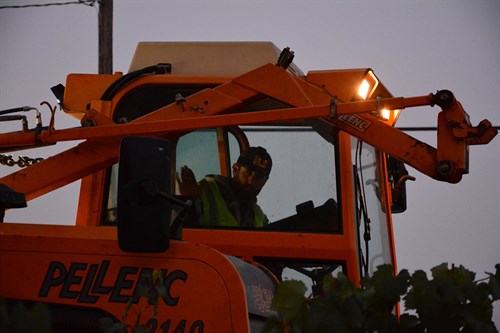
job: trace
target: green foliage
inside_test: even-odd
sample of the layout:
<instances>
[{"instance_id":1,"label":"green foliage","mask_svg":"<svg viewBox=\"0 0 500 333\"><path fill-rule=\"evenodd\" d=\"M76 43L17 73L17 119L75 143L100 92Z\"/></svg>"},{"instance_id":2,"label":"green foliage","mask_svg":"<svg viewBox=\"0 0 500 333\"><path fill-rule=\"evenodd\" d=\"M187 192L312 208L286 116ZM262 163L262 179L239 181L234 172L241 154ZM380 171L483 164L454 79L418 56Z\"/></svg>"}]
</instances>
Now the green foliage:
<instances>
[{"instance_id":1,"label":"green foliage","mask_svg":"<svg viewBox=\"0 0 500 333\"><path fill-rule=\"evenodd\" d=\"M51 332L51 325L49 309L44 303L36 303L29 307L21 302L17 302L9 309L7 309L6 299L0 299L0 332L25 333L46 333Z\"/></svg>"},{"instance_id":2,"label":"green foliage","mask_svg":"<svg viewBox=\"0 0 500 333\"><path fill-rule=\"evenodd\" d=\"M141 308L135 309L133 307L132 299L130 299L126 306L125 311L122 317L122 322L114 322L113 319L105 317L100 319L99 324L100 330L104 333L124 333L129 331L133 333L147 333L148 331L145 324L140 321L142 316L152 305L153 309L153 313L149 319L155 318L158 314L159 299L166 296L166 290L164 284L162 283L163 277L160 270L153 270L152 274L145 279L145 284L139 286L139 293L141 298L145 298L147 300L147 304ZM124 323L132 310L134 310L134 324L130 326Z\"/></svg>"},{"instance_id":3,"label":"green foliage","mask_svg":"<svg viewBox=\"0 0 500 333\"><path fill-rule=\"evenodd\" d=\"M475 274L461 266L448 268L447 263L432 268L432 279L428 279L426 273L420 270L411 275L406 269L394 275L391 265L381 265L372 276L364 278L361 282L361 286L357 287L342 274L336 277L329 275L324 278L323 295L309 299L305 297L306 287L301 281L286 281L282 283L273 299L272 307L278 314L268 322L265 332L316 333L371 333L375 332L414 333L491 333L498 332L492 320L493 310L493 302L500 299L500 263L495 266L496 274L488 273L489 278L482 281L475 281ZM395 310L401 300L405 302L405 307L409 312L397 315Z\"/></svg>"}]
</instances>

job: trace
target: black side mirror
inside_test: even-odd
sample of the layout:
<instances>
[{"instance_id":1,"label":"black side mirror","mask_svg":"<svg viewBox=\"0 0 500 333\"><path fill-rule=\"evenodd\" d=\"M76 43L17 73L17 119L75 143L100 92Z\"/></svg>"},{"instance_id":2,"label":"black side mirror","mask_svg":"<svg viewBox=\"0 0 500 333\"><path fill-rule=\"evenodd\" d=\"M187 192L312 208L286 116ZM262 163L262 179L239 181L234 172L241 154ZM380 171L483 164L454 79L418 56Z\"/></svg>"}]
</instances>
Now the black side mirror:
<instances>
[{"instance_id":1,"label":"black side mirror","mask_svg":"<svg viewBox=\"0 0 500 333\"><path fill-rule=\"evenodd\" d=\"M17 192L11 188L1 183L0 184L0 222L4 222L5 209L10 208L22 208L27 207L26 199L24 194Z\"/></svg>"},{"instance_id":2,"label":"black side mirror","mask_svg":"<svg viewBox=\"0 0 500 333\"><path fill-rule=\"evenodd\" d=\"M166 252L169 246L172 203L164 199L161 194L169 195L171 187L171 156L173 149L173 144L164 139L147 137L125 137L121 143L119 165L118 198L118 241L120 249L127 252L154 253Z\"/></svg>"}]
</instances>

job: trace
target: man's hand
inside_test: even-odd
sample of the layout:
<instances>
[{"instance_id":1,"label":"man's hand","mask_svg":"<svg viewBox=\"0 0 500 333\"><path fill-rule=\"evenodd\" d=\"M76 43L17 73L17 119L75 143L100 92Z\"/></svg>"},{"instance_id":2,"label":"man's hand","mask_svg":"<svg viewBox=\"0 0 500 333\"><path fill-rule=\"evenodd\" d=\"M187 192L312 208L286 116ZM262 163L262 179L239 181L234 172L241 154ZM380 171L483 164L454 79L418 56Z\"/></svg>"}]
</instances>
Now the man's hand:
<instances>
[{"instance_id":1,"label":"man's hand","mask_svg":"<svg viewBox=\"0 0 500 333\"><path fill-rule=\"evenodd\" d=\"M178 184L181 195L192 196L199 196L199 186L197 182L194 174L192 170L186 166L181 167L180 176L178 172L176 172L175 177Z\"/></svg>"}]
</instances>

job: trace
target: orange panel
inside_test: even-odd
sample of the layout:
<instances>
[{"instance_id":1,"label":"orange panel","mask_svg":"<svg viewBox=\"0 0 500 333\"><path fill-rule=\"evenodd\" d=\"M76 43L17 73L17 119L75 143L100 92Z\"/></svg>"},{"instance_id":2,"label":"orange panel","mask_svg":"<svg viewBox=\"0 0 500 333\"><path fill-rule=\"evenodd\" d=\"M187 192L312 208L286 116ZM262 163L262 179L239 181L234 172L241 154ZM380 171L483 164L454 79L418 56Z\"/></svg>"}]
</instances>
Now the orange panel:
<instances>
[{"instance_id":1,"label":"orange panel","mask_svg":"<svg viewBox=\"0 0 500 333\"><path fill-rule=\"evenodd\" d=\"M164 254L134 254L121 252L118 248L116 240L108 231L115 228L99 228L109 238L94 239L92 234L86 231L94 228L82 228L80 235L73 234L63 238L49 234L56 233L54 227L49 233L44 233L44 226L30 226L31 230L37 227L39 236L12 235L13 230L0 233L0 261L4 269L0 275L0 297L23 300L28 300L94 308L98 307L120 319L124 313L130 299L133 304L125 323L133 324L137 310L142 313L143 324L152 315L153 306L147 306L146 298L140 298L141 283L147 283L154 269L160 272L162 277L160 281L165 289L165 294L159 298L158 313L153 322L158 326L170 324L174 327L182 321L186 328L195 327L202 327L204 332L248 332L248 313L243 283L235 268L225 256L218 252L205 246L172 241L170 249ZM59 226L59 230L74 228Z\"/></svg>"},{"instance_id":2,"label":"orange panel","mask_svg":"<svg viewBox=\"0 0 500 333\"><path fill-rule=\"evenodd\" d=\"M122 73L118 72L112 75L96 74L68 74L66 81L66 87L63 102L63 108L65 112L79 119L81 119L84 115L90 102L94 100L99 100L107 88L116 80L122 76Z\"/></svg>"}]
</instances>

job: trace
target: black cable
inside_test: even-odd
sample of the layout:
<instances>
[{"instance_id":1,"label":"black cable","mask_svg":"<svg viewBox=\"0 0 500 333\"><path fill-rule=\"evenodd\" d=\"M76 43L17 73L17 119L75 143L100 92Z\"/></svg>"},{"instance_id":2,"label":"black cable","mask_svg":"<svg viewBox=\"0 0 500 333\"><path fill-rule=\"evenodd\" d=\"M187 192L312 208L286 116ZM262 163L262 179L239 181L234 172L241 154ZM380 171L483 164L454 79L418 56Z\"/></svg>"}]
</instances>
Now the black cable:
<instances>
[{"instance_id":1,"label":"black cable","mask_svg":"<svg viewBox=\"0 0 500 333\"><path fill-rule=\"evenodd\" d=\"M402 131L437 131L437 127L395 127L398 129Z\"/></svg>"},{"instance_id":2,"label":"black cable","mask_svg":"<svg viewBox=\"0 0 500 333\"><path fill-rule=\"evenodd\" d=\"M362 185L365 184L363 172L362 159L362 154L363 150L362 146L364 141L358 140L356 151L357 151L356 163L358 166L359 175L358 184L361 196L360 200L361 202L361 210L363 218L363 223L364 229L363 238L365 246L365 253L364 268L366 277L369 273L368 269L370 257L369 254L369 243L371 239L371 227L370 225L371 221L368 215L368 208L366 200L366 196L365 187Z\"/></svg>"},{"instance_id":3,"label":"black cable","mask_svg":"<svg viewBox=\"0 0 500 333\"><path fill-rule=\"evenodd\" d=\"M364 184L362 160L362 141L358 140L356 146L354 172L355 191L359 194L356 197L356 210L358 233L358 246L360 253L360 262L362 270L361 272L362 276L367 276L369 273L368 269L369 265L369 242L371 239L370 225L371 221L368 215L366 199L366 195L363 184ZM364 254L361 248L361 234L360 230L361 222L363 223L364 232L363 233L363 237L365 248L365 252Z\"/></svg>"},{"instance_id":4,"label":"black cable","mask_svg":"<svg viewBox=\"0 0 500 333\"><path fill-rule=\"evenodd\" d=\"M171 64L162 63L150 66L125 74L112 83L106 90L102 96L100 100L109 101L125 86L136 79L143 75L150 74L165 74L171 72Z\"/></svg>"},{"instance_id":5,"label":"black cable","mask_svg":"<svg viewBox=\"0 0 500 333\"><path fill-rule=\"evenodd\" d=\"M35 110L37 109L29 106L22 106L24 107L19 107L3 110L0 111L0 115L8 114L10 113L25 112L33 110Z\"/></svg>"},{"instance_id":6,"label":"black cable","mask_svg":"<svg viewBox=\"0 0 500 333\"><path fill-rule=\"evenodd\" d=\"M314 132L313 128L295 128L291 127L287 128L275 128L253 127L247 127L244 131L253 132ZM437 131L437 127L395 127L397 129L404 132L409 131L407 132L416 131ZM500 126L491 126L498 130L500 130Z\"/></svg>"},{"instance_id":7,"label":"black cable","mask_svg":"<svg viewBox=\"0 0 500 333\"><path fill-rule=\"evenodd\" d=\"M437 127L395 127L398 129L402 131L437 131ZM500 130L500 126L491 126L494 128L498 130Z\"/></svg>"}]
</instances>

